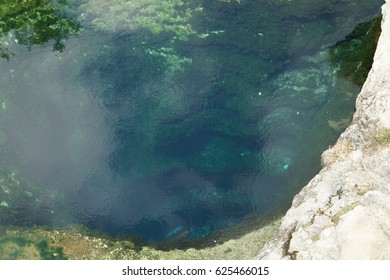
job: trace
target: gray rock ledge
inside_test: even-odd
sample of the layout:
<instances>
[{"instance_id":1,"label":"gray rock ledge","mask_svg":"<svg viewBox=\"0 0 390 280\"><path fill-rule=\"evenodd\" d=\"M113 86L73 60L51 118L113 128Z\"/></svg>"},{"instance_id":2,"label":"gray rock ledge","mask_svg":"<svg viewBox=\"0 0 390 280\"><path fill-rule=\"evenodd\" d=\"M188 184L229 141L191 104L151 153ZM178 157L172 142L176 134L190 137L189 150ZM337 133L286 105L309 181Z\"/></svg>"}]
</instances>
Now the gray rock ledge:
<instances>
[{"instance_id":1,"label":"gray rock ledge","mask_svg":"<svg viewBox=\"0 0 390 280\"><path fill-rule=\"evenodd\" d=\"M273 237L262 249L257 258L262 259L390 259L390 0L386 0L386 4L382 5L382 31L374 58L374 63L365 83L356 101L356 110L351 124L341 136L333 147L323 153L322 158L323 168L293 200L291 207L282 220L282 224Z\"/></svg>"}]
</instances>

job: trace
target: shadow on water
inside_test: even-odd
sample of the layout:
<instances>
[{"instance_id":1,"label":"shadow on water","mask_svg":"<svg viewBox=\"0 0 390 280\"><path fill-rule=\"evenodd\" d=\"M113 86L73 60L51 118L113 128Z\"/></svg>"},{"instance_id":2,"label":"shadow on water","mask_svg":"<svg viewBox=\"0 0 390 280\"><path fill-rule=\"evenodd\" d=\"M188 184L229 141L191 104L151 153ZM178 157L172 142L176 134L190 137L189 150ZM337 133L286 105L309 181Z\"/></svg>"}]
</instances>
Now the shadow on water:
<instances>
[{"instance_id":1,"label":"shadow on water","mask_svg":"<svg viewBox=\"0 0 390 280\"><path fill-rule=\"evenodd\" d=\"M47 224L54 227L80 223L112 235L135 235L146 241L159 243L159 248L213 245L215 239L223 241L240 236L283 214L300 188L319 170L321 152L334 142L349 122L362 78L369 69L378 32L379 20L359 25L344 41L334 44L351 32L356 23L374 16L381 2L354 6L347 1L335 6L331 0L314 3L302 0L298 9L273 1L192 1L179 6L171 1L165 9L159 1L136 2L132 8L125 7L123 1L112 1L111 5L119 11L113 21L103 1L89 0L65 9L67 17L60 18L48 0L42 7L21 7L20 13L0 14L1 23L7 22L0 45L8 61L1 62L0 126L1 164L2 168L0 202L5 214L0 220L4 224L12 224L12 217L18 217L19 225ZM30 29L20 22L45 8L47 21L36 21ZM371 50L370 55L354 64L358 49ZM50 34L39 26L61 26ZM354 67L358 80L344 74L352 72L345 67ZM12 25L4 19L16 19L18 24ZM53 53L51 44L63 46ZM26 34L26 30L43 30L39 33Z\"/></svg>"}]
</instances>

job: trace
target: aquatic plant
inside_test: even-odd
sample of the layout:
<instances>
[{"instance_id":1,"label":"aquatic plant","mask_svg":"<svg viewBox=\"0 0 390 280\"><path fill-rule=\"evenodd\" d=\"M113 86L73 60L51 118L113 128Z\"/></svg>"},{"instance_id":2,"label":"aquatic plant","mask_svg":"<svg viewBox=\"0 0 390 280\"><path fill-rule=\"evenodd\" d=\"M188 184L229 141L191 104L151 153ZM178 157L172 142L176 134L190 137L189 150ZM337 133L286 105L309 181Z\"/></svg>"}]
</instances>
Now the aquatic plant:
<instances>
[{"instance_id":1,"label":"aquatic plant","mask_svg":"<svg viewBox=\"0 0 390 280\"><path fill-rule=\"evenodd\" d=\"M191 63L191 59L179 54L176 49L178 43L187 41L196 36L196 32L191 25L190 21L196 9L192 9L185 1L179 0L168 1L152 0L129 1L117 0L112 1L90 0L80 6L81 15L80 20L86 26L94 28L94 30L106 33L117 32L137 38L138 43L142 43L142 47L133 41L135 51L144 51L146 56L156 57L163 60L166 66L165 68L168 73L172 73L178 70L182 70L185 64Z\"/></svg>"},{"instance_id":2,"label":"aquatic plant","mask_svg":"<svg viewBox=\"0 0 390 280\"><path fill-rule=\"evenodd\" d=\"M359 24L345 39L337 43L329 49L330 61L333 66L337 69L336 72L339 76L351 81L359 86L362 86L372 65L374 53L375 51L377 42L381 31L380 26L381 16L370 21Z\"/></svg>"},{"instance_id":3,"label":"aquatic plant","mask_svg":"<svg viewBox=\"0 0 390 280\"><path fill-rule=\"evenodd\" d=\"M55 230L48 228L36 227L30 228L8 227L0 227L0 260L20 259L24 260L43 259L71 259L75 260L86 259L110 260L165 259L206 259L252 259L257 255L258 251L271 237L280 224L279 220L269 222L248 220L246 224L235 228L231 232L223 231L209 238L199 240L185 241L179 238L175 238L156 247L156 244L147 244L134 241L135 237L125 236L120 236L113 238L96 231L91 230L81 226L72 225L64 229Z\"/></svg>"},{"instance_id":4,"label":"aquatic plant","mask_svg":"<svg viewBox=\"0 0 390 280\"><path fill-rule=\"evenodd\" d=\"M18 229L10 229L1 228L0 232L3 234L0 238L0 260L21 260L32 259L55 260L66 259L68 258L64 255L62 247L57 246L53 246L42 236L33 236L33 238L31 234L25 234Z\"/></svg>"},{"instance_id":5,"label":"aquatic plant","mask_svg":"<svg viewBox=\"0 0 390 280\"><path fill-rule=\"evenodd\" d=\"M61 51L65 48L64 40L79 30L80 26L76 20L68 18L62 11L63 7L66 5L66 1L59 1L54 4L52 0L34 1L24 1L20 0L16 1L11 0L1 1L0 8L0 35L3 36L9 34L13 41L20 44L25 45L30 49L34 45L43 45L50 41L54 41L53 50L57 51ZM13 52L8 50L7 46L10 42L0 42L0 57L9 59Z\"/></svg>"},{"instance_id":6,"label":"aquatic plant","mask_svg":"<svg viewBox=\"0 0 390 280\"><path fill-rule=\"evenodd\" d=\"M105 31L116 31L128 32L140 30L147 30L155 36L169 33L174 36L170 39L187 40L189 36L196 34L189 22L193 12L184 1L180 0L165 1L153 0L126 1L122 0L105 1L101 0L90 0L79 6L82 13L80 19L86 23L88 23L98 30Z\"/></svg>"}]
</instances>

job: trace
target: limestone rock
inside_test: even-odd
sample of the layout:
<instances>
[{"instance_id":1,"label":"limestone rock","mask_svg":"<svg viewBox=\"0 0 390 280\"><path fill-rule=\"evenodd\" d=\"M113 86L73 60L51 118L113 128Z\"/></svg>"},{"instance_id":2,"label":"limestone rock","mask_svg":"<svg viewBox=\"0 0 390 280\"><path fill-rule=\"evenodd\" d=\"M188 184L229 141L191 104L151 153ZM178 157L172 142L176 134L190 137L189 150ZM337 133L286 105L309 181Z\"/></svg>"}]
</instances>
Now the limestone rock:
<instances>
[{"instance_id":1,"label":"limestone rock","mask_svg":"<svg viewBox=\"0 0 390 280\"><path fill-rule=\"evenodd\" d=\"M266 244L258 255L258 259L390 259L390 124L390 81L388 73L390 73L390 0L386 1L382 8L383 17L382 31L374 58L374 63L366 81L356 101L356 110L352 122L333 147L323 153L322 159L324 167L294 199L291 207L283 219L280 227L273 238Z\"/></svg>"}]
</instances>

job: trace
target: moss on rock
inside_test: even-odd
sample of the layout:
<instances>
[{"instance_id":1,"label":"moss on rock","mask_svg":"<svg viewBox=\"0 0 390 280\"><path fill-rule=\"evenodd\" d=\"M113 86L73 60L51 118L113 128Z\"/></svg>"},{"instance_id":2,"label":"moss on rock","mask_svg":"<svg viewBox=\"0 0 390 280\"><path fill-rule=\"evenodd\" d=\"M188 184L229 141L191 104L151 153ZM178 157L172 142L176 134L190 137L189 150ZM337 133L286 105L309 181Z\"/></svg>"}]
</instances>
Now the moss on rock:
<instances>
[{"instance_id":1,"label":"moss on rock","mask_svg":"<svg viewBox=\"0 0 390 280\"><path fill-rule=\"evenodd\" d=\"M361 23L343 40L339 42L329 49L330 61L334 67L336 67L336 73L340 76L351 81L359 86L362 86L367 77L368 73L372 66L374 54L379 36L381 31L380 27L381 17L379 17L368 22Z\"/></svg>"}]
</instances>

